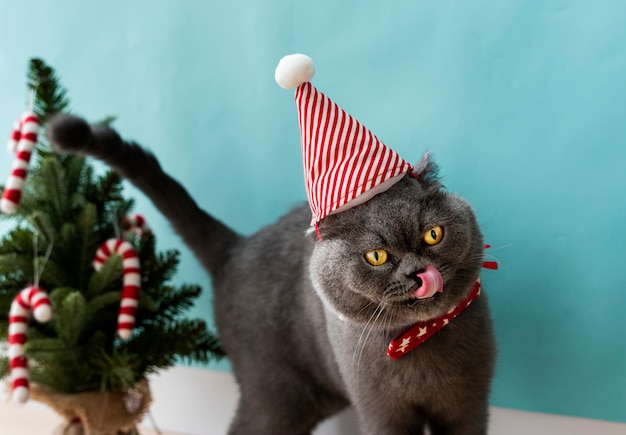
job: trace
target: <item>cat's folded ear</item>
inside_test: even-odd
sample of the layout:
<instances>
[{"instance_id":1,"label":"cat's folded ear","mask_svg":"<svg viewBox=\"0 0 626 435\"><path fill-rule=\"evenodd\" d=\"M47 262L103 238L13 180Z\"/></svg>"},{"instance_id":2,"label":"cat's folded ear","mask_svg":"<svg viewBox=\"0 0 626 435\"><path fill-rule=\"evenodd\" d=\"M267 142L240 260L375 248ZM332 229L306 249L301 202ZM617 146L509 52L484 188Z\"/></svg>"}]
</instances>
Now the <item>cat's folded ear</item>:
<instances>
[{"instance_id":1,"label":"cat's folded ear","mask_svg":"<svg viewBox=\"0 0 626 435\"><path fill-rule=\"evenodd\" d=\"M429 151L426 151L418 163L414 166L414 172L418 179L424 187L437 189L441 187L439 172L439 167L433 160Z\"/></svg>"}]
</instances>

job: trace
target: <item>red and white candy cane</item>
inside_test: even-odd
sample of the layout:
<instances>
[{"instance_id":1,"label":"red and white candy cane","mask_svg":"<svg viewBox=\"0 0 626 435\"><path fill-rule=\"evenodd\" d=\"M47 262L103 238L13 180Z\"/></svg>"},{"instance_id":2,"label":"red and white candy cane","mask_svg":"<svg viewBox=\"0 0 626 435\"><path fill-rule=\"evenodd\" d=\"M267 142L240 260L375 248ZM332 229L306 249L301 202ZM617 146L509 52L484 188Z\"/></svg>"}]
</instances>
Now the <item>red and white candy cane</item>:
<instances>
[{"instance_id":1,"label":"red and white candy cane","mask_svg":"<svg viewBox=\"0 0 626 435\"><path fill-rule=\"evenodd\" d=\"M31 286L22 290L14 299L11 306L9 316L9 328L8 335L9 347L8 352L12 382L13 399L21 403L26 402L29 397L29 375L27 358L24 354L24 346L27 340L27 330L28 322L31 311L36 320L40 322L46 322L51 319L52 311L50 301L46 293L41 289L35 286Z\"/></svg>"},{"instance_id":2,"label":"red and white candy cane","mask_svg":"<svg viewBox=\"0 0 626 435\"><path fill-rule=\"evenodd\" d=\"M14 124L12 133L10 138L7 144L7 148L9 153L16 154L18 145L21 135L21 116Z\"/></svg>"},{"instance_id":3,"label":"red and white candy cane","mask_svg":"<svg viewBox=\"0 0 626 435\"><path fill-rule=\"evenodd\" d=\"M145 219L141 214L137 213L131 213L123 218L121 222L122 231L125 238L129 233L134 233L140 236L150 231Z\"/></svg>"},{"instance_id":4,"label":"red and white candy cane","mask_svg":"<svg viewBox=\"0 0 626 435\"><path fill-rule=\"evenodd\" d=\"M118 323L117 332L120 337L125 339L130 337L135 323L135 315L140 293L140 284L141 280L139 259L137 253L131 244L125 240L112 238L103 243L97 251L93 264L97 272L111 255L118 255L122 256L123 262L123 284L122 297L118 317Z\"/></svg>"},{"instance_id":5,"label":"red and white candy cane","mask_svg":"<svg viewBox=\"0 0 626 435\"><path fill-rule=\"evenodd\" d=\"M32 112L25 112L21 116L16 124L9 141L9 149L14 151L16 154L13 164L11 173L6 183L4 191L0 200L0 210L5 213L10 214L15 212L20 201L23 187L27 174L29 162L33 151L37 143L38 130L40 123L38 117Z\"/></svg>"}]
</instances>

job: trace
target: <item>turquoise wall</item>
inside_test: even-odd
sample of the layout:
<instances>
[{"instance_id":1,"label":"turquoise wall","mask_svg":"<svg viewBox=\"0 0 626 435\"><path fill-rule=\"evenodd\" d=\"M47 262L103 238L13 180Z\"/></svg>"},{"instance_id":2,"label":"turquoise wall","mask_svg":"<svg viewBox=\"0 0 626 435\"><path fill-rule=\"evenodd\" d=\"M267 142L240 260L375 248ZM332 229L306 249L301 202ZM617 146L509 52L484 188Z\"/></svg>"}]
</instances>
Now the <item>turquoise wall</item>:
<instances>
[{"instance_id":1,"label":"turquoise wall","mask_svg":"<svg viewBox=\"0 0 626 435\"><path fill-rule=\"evenodd\" d=\"M157 154L167 170L187 186L203 207L246 234L269 223L305 197L296 113L291 93L274 84L273 69L281 56L295 51L310 54L317 63L316 86L354 115L405 158L416 162L425 148L431 150L441 166L447 188L468 198L474 205L495 258L501 262L501 271L483 273L496 324L500 351L492 398L493 405L626 422L626 315L626 247L626 1L397 1L393 2L281 1L47 1L18 2L1 0L0 5L0 121L8 137L13 121L26 105L25 74L29 57L41 56L55 67L71 95L73 111L95 121L111 113L118 116L115 126L126 136L142 142ZM134 189L129 190L159 236L159 249L180 248L184 254L178 279L210 287L209 280L160 215ZM193 314L210 318L208 291ZM8 174L12 157L0 160L0 174Z\"/></svg>"}]
</instances>

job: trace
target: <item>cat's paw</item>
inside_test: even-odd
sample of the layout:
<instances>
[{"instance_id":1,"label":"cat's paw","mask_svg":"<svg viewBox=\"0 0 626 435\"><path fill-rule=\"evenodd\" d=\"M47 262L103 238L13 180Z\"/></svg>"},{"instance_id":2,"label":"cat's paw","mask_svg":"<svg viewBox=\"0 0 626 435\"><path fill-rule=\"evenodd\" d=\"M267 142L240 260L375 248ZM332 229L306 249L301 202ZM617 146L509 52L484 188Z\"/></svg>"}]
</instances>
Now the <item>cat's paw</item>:
<instances>
[{"instance_id":1,"label":"cat's paw","mask_svg":"<svg viewBox=\"0 0 626 435\"><path fill-rule=\"evenodd\" d=\"M92 143L94 139L91 127L84 119L75 116L64 114L57 114L50 118L47 124L47 136L57 152L64 153L72 153L79 152L87 147Z\"/></svg>"}]
</instances>

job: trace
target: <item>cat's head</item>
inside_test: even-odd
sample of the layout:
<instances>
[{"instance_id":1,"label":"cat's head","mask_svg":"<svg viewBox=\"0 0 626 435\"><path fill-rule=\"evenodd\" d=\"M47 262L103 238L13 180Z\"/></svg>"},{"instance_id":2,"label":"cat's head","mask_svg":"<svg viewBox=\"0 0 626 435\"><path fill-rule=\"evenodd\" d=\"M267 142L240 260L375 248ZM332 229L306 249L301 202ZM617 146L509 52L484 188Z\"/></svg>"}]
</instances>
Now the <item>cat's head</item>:
<instances>
[{"instance_id":1,"label":"cat's head","mask_svg":"<svg viewBox=\"0 0 626 435\"><path fill-rule=\"evenodd\" d=\"M446 192L439 183L436 166L426 153L414 169L417 178L407 175L390 189L351 209L327 216L319 223L320 239L316 241L310 265L310 274L317 293L332 312L348 322L365 324L379 318L378 324L391 329L403 327L418 321L435 318L448 312L464 298L477 278L483 261L483 245L482 236L471 206L459 196ZM433 291L432 287L441 277L443 281L443 291ZM432 288L425 291L426 283Z\"/></svg>"}]
</instances>

